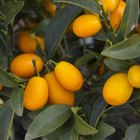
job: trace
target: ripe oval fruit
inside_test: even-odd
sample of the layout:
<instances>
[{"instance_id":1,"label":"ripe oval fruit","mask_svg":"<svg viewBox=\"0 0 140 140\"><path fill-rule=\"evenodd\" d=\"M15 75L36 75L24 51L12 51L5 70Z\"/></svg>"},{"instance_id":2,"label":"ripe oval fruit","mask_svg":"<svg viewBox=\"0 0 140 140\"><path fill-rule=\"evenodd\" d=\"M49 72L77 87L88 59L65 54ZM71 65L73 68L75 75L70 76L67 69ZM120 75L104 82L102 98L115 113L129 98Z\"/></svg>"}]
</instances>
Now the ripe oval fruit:
<instances>
[{"instance_id":1,"label":"ripe oval fruit","mask_svg":"<svg viewBox=\"0 0 140 140\"><path fill-rule=\"evenodd\" d=\"M61 85L67 89L72 91L76 91L80 89L82 87L83 83L83 79L82 75L78 69L73 65L65 61L62 61L58 63L55 68L55 74L57 78Z\"/></svg>"},{"instance_id":2,"label":"ripe oval fruit","mask_svg":"<svg viewBox=\"0 0 140 140\"><path fill-rule=\"evenodd\" d=\"M108 104L116 106L121 105L127 102L131 95L133 91L133 87L131 85L128 81L127 76L127 74L123 73L119 73L112 75L105 83L105 84L103 88L103 97L104 99Z\"/></svg>"},{"instance_id":3,"label":"ripe oval fruit","mask_svg":"<svg viewBox=\"0 0 140 140\"><path fill-rule=\"evenodd\" d=\"M73 23L73 32L79 37L88 37L96 34L101 29L101 25L100 21L99 16L91 14L85 14L83 15L82 15L75 19Z\"/></svg>"},{"instance_id":4,"label":"ripe oval fruit","mask_svg":"<svg viewBox=\"0 0 140 140\"><path fill-rule=\"evenodd\" d=\"M136 88L140 88L140 65L134 65L131 67L130 68L128 71L128 80L131 85Z\"/></svg>"},{"instance_id":5,"label":"ripe oval fruit","mask_svg":"<svg viewBox=\"0 0 140 140\"><path fill-rule=\"evenodd\" d=\"M37 72L40 72L41 71L43 67L43 63L40 57L34 54L28 53L26 54L22 54L17 56L11 61L10 68L11 72L17 76L21 78L30 78L30 77L35 75L35 74L32 61L34 58L36 61L36 66Z\"/></svg>"},{"instance_id":6,"label":"ripe oval fruit","mask_svg":"<svg viewBox=\"0 0 140 140\"><path fill-rule=\"evenodd\" d=\"M120 0L98 0L102 2L103 6L103 8L105 12L106 13L110 12L111 13L115 12L119 4Z\"/></svg>"},{"instance_id":7,"label":"ripe oval fruit","mask_svg":"<svg viewBox=\"0 0 140 140\"><path fill-rule=\"evenodd\" d=\"M121 0L117 9L114 13L111 13L110 18L110 22L113 28L117 29L121 22L123 15L126 5L126 3L122 0Z\"/></svg>"},{"instance_id":8,"label":"ripe oval fruit","mask_svg":"<svg viewBox=\"0 0 140 140\"><path fill-rule=\"evenodd\" d=\"M66 89L60 84L56 78L55 74L53 73L55 72L51 72L47 74L43 77L47 80L47 81L49 89L49 101L47 101L51 104L64 104L72 106L74 105L74 93Z\"/></svg>"},{"instance_id":9,"label":"ripe oval fruit","mask_svg":"<svg viewBox=\"0 0 140 140\"><path fill-rule=\"evenodd\" d=\"M44 50L44 38L42 37L38 37L36 36L32 37L30 36L30 32L27 31L23 32L22 32L19 38L19 49L24 53L35 53L36 52L37 40L39 44L42 49Z\"/></svg>"},{"instance_id":10,"label":"ripe oval fruit","mask_svg":"<svg viewBox=\"0 0 140 140\"><path fill-rule=\"evenodd\" d=\"M41 77L32 77L28 82L25 89L24 94L24 105L26 109L31 110L36 110L41 108L46 105L48 98L48 85L45 79Z\"/></svg>"}]
</instances>

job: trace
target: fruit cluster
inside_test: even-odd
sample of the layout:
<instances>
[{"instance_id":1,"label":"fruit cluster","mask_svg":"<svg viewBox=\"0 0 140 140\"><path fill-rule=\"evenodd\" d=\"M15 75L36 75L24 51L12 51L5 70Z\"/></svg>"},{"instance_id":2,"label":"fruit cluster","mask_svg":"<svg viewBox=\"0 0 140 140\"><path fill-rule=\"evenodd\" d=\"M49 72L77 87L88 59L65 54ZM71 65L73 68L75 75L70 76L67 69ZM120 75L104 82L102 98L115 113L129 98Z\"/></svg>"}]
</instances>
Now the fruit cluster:
<instances>
[{"instance_id":1,"label":"fruit cluster","mask_svg":"<svg viewBox=\"0 0 140 140\"><path fill-rule=\"evenodd\" d=\"M83 83L83 78L79 70L73 65L65 61L62 61L56 64L54 71L50 72L46 74L42 77L38 76L35 76L35 74L40 72L43 68L43 63L40 57L35 54L31 53L25 53L17 56L13 59L10 65L10 69L13 74L21 78L29 78L29 80L26 86L25 85L24 96L24 107L30 110L36 110L41 108L47 104L66 104L72 106L74 105L74 91L78 90L82 87ZM36 64L34 68L32 60L35 60Z\"/></svg>"},{"instance_id":2,"label":"fruit cluster","mask_svg":"<svg viewBox=\"0 0 140 140\"><path fill-rule=\"evenodd\" d=\"M140 65L134 65L129 68L131 69L129 69L127 74L125 73L120 73L122 72L113 75L110 77L109 78L105 83L103 89L103 97L108 104L116 106L121 105L127 102L130 98L133 92L133 88L140 88Z\"/></svg>"},{"instance_id":3,"label":"fruit cluster","mask_svg":"<svg viewBox=\"0 0 140 140\"><path fill-rule=\"evenodd\" d=\"M97 34L100 30L102 26L101 25L101 21L99 15L89 14L84 14L75 19L73 23L73 30L74 34L78 36L79 37L88 37ZM115 31L118 28L121 22L126 5L126 3L122 0L100 0L98 1L101 8L102 6L104 11L108 16L108 20L109 20L111 25L114 29Z\"/></svg>"}]
</instances>

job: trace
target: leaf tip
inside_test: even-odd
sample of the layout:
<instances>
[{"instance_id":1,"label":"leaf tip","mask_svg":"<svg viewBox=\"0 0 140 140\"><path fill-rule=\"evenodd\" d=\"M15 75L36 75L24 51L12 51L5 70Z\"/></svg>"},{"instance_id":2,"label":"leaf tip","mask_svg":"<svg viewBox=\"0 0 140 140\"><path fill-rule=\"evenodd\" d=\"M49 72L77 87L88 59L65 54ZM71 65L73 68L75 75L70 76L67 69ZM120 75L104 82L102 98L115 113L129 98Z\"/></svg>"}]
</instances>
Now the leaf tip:
<instances>
[{"instance_id":1,"label":"leaf tip","mask_svg":"<svg viewBox=\"0 0 140 140\"><path fill-rule=\"evenodd\" d=\"M31 134L26 133L25 138L25 140L32 140L31 136L29 135Z\"/></svg>"}]
</instances>

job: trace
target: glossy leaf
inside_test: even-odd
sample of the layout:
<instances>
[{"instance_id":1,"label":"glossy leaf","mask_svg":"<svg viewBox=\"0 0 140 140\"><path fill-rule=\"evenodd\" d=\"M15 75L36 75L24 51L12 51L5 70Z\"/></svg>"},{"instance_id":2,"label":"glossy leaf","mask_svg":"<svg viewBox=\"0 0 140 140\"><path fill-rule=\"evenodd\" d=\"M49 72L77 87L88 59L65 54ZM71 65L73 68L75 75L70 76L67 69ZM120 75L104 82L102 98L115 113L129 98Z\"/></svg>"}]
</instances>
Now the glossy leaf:
<instances>
[{"instance_id":1,"label":"glossy leaf","mask_svg":"<svg viewBox=\"0 0 140 140\"><path fill-rule=\"evenodd\" d=\"M12 76L0 66L0 84L6 87L14 87L18 85L18 83L13 76Z\"/></svg>"},{"instance_id":2,"label":"glossy leaf","mask_svg":"<svg viewBox=\"0 0 140 140\"><path fill-rule=\"evenodd\" d=\"M123 131L125 132L128 126L128 125L124 118L120 115L111 115L113 114L109 115L108 113L107 117L104 118L104 122L105 122L110 125L116 128L118 128Z\"/></svg>"},{"instance_id":3,"label":"glossy leaf","mask_svg":"<svg viewBox=\"0 0 140 140\"><path fill-rule=\"evenodd\" d=\"M78 140L79 133L78 135L78 133L73 126L73 125L72 121L71 123L67 123L63 125L60 132L59 137L60 140Z\"/></svg>"},{"instance_id":4,"label":"glossy leaf","mask_svg":"<svg viewBox=\"0 0 140 140\"><path fill-rule=\"evenodd\" d=\"M79 108L73 107L71 109L74 114L75 120L74 127L79 134L84 135L89 135L97 133L98 131L94 128L88 124L79 116L78 117L77 111L78 113Z\"/></svg>"},{"instance_id":5,"label":"glossy leaf","mask_svg":"<svg viewBox=\"0 0 140 140\"><path fill-rule=\"evenodd\" d=\"M94 137L93 139L96 140L103 140L107 137L114 133L115 132L115 128L101 121L100 120L97 127L98 131L98 132Z\"/></svg>"},{"instance_id":6,"label":"glossy leaf","mask_svg":"<svg viewBox=\"0 0 140 140\"><path fill-rule=\"evenodd\" d=\"M46 140L59 140L60 130L61 132L61 126L46 136L44 137L48 139Z\"/></svg>"},{"instance_id":7,"label":"glossy leaf","mask_svg":"<svg viewBox=\"0 0 140 140\"><path fill-rule=\"evenodd\" d=\"M96 39L102 41L106 41L108 38L107 34L101 29L98 33L94 35L94 39Z\"/></svg>"},{"instance_id":8,"label":"glossy leaf","mask_svg":"<svg viewBox=\"0 0 140 140\"><path fill-rule=\"evenodd\" d=\"M45 109L38 115L37 116L33 121L30 126L26 134L25 139L25 140L37 138L41 136L42 136L46 135L50 133L56 129L64 123L71 115L71 111L69 106L63 105L51 105L51 106Z\"/></svg>"},{"instance_id":9,"label":"glossy leaf","mask_svg":"<svg viewBox=\"0 0 140 140\"><path fill-rule=\"evenodd\" d=\"M124 36L128 35L133 29L134 27L137 23L139 15L139 0L126 0L126 4L127 2L126 6L123 16L123 18L119 29L117 33L118 34L117 37L120 38L124 38Z\"/></svg>"},{"instance_id":10,"label":"glossy leaf","mask_svg":"<svg viewBox=\"0 0 140 140\"><path fill-rule=\"evenodd\" d=\"M48 58L52 58L55 53L55 50L56 52L58 45L59 47L59 44L63 38L64 35L66 30L75 17L77 17L80 13L81 11L82 13L82 8L81 8L77 6L69 5L71 6L68 6L59 11L58 14L53 18L49 24L45 33L45 43L46 53Z\"/></svg>"},{"instance_id":11,"label":"glossy leaf","mask_svg":"<svg viewBox=\"0 0 140 140\"><path fill-rule=\"evenodd\" d=\"M135 89L133 92L133 93L128 101L128 103L131 103L135 101L135 100L139 100L140 98L140 90L139 89Z\"/></svg>"},{"instance_id":12,"label":"glossy leaf","mask_svg":"<svg viewBox=\"0 0 140 140\"><path fill-rule=\"evenodd\" d=\"M6 3L5 3L3 8L3 12L6 18L5 20L5 24L8 24L13 22L13 20L15 17L17 15L24 5L24 1L6 1Z\"/></svg>"},{"instance_id":13,"label":"glossy leaf","mask_svg":"<svg viewBox=\"0 0 140 140\"><path fill-rule=\"evenodd\" d=\"M100 10L96 1L94 0L53 0L53 2L62 2L75 5L79 6L86 10L91 11L89 12L100 14Z\"/></svg>"},{"instance_id":14,"label":"glossy leaf","mask_svg":"<svg viewBox=\"0 0 140 140\"><path fill-rule=\"evenodd\" d=\"M99 97L99 98L96 102L93 108L93 110L90 117L90 125L94 127L97 127L98 122L101 116L103 115L104 111L106 108L108 104L106 103L102 97Z\"/></svg>"},{"instance_id":15,"label":"glossy leaf","mask_svg":"<svg viewBox=\"0 0 140 140\"><path fill-rule=\"evenodd\" d=\"M137 57L140 56L140 40L139 42L140 38L140 35L136 35L138 34L134 35L129 38L128 38L121 42L108 48L103 51L102 50L102 55L113 58L123 60L132 59Z\"/></svg>"},{"instance_id":16,"label":"glossy leaf","mask_svg":"<svg viewBox=\"0 0 140 140\"><path fill-rule=\"evenodd\" d=\"M123 140L139 140L140 138L140 123L135 123L137 124L134 124L127 128L129 129L126 130L125 139Z\"/></svg>"},{"instance_id":17,"label":"glossy leaf","mask_svg":"<svg viewBox=\"0 0 140 140\"><path fill-rule=\"evenodd\" d=\"M88 64L88 62L89 62L95 58L96 58L95 55L88 53L82 56L78 59L76 60L75 65L78 67L83 66Z\"/></svg>"},{"instance_id":18,"label":"glossy leaf","mask_svg":"<svg viewBox=\"0 0 140 140\"><path fill-rule=\"evenodd\" d=\"M132 113L133 111L133 109L131 105L129 104L123 104L125 105L117 106L115 107L106 112L106 113L110 115L110 114L113 115L120 115L120 116L128 113Z\"/></svg>"},{"instance_id":19,"label":"glossy leaf","mask_svg":"<svg viewBox=\"0 0 140 140\"><path fill-rule=\"evenodd\" d=\"M104 61L105 65L110 69L115 71L119 71L124 72L122 71L127 72L131 65L132 64L126 61L114 59L108 58L107 57Z\"/></svg>"},{"instance_id":20,"label":"glossy leaf","mask_svg":"<svg viewBox=\"0 0 140 140\"><path fill-rule=\"evenodd\" d=\"M21 120L22 125L25 130L27 131L29 127L32 122L32 119L25 113L23 113Z\"/></svg>"},{"instance_id":21,"label":"glossy leaf","mask_svg":"<svg viewBox=\"0 0 140 140\"><path fill-rule=\"evenodd\" d=\"M6 102L2 105L0 107L0 131L1 129L0 134L0 140L8 140L9 139L11 127L13 122L14 114L14 113L11 108L10 103L8 100L7 102Z\"/></svg>"},{"instance_id":22,"label":"glossy leaf","mask_svg":"<svg viewBox=\"0 0 140 140\"><path fill-rule=\"evenodd\" d=\"M11 94L10 100L11 106L13 110L18 116L22 116L23 112L23 89L21 88L16 88Z\"/></svg>"},{"instance_id":23,"label":"glossy leaf","mask_svg":"<svg viewBox=\"0 0 140 140\"><path fill-rule=\"evenodd\" d=\"M0 62L0 66L2 66L2 67L7 69L8 67L8 59L7 52L4 45L2 44L2 40L0 40L0 55L1 57Z\"/></svg>"}]
</instances>

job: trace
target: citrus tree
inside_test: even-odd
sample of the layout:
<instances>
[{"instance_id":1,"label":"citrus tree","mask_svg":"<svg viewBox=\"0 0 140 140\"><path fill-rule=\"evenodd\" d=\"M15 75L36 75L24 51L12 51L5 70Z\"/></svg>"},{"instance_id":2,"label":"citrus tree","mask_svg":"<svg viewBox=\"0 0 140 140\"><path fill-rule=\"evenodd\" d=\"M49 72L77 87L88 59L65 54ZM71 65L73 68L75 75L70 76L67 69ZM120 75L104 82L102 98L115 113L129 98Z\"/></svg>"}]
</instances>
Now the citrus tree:
<instances>
[{"instance_id":1,"label":"citrus tree","mask_svg":"<svg viewBox=\"0 0 140 140\"><path fill-rule=\"evenodd\" d=\"M31 140L36 138L50 140L113 140L117 139L132 140L136 140L140 139L140 111L139 107L140 103L140 46L139 23L139 0L133 0L51 0L0 0L0 92L0 140L16 140L20 139Z\"/></svg>"}]
</instances>

